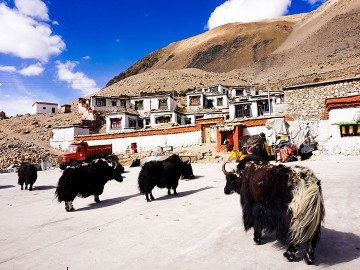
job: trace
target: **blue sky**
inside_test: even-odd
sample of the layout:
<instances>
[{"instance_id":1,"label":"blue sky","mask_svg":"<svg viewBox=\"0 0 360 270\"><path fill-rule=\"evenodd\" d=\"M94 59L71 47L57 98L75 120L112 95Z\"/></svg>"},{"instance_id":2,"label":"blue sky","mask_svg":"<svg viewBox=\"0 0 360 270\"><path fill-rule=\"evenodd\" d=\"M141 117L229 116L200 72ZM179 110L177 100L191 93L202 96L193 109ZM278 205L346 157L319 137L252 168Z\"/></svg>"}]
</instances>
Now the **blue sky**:
<instances>
[{"instance_id":1,"label":"blue sky","mask_svg":"<svg viewBox=\"0 0 360 270\"><path fill-rule=\"evenodd\" d=\"M54 102L63 105L85 95L93 93L104 87L108 81L146 55L173 42L197 35L223 24L236 21L245 22L313 11L326 0L171 0L139 0L135 1L111 0L0 0L0 111L4 111L8 116L29 113L32 105L36 101Z\"/></svg>"}]
</instances>

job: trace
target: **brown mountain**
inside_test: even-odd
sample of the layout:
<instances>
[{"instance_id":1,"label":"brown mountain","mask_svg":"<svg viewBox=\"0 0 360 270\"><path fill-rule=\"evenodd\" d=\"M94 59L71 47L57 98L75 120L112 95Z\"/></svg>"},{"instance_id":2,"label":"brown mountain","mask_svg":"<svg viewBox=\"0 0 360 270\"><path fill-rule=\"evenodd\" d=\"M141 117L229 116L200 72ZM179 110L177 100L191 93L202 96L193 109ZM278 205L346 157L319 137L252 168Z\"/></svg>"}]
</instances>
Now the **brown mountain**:
<instances>
[{"instance_id":1,"label":"brown mountain","mask_svg":"<svg viewBox=\"0 0 360 270\"><path fill-rule=\"evenodd\" d=\"M148 55L111 80L98 94L114 95L123 94L137 95L141 92L178 91L221 83L227 85L262 84L269 82L278 86L284 86L338 78L351 77L360 72L359 64L360 56L360 0L329 0L316 10L310 13L283 17L249 23L232 23L221 26L199 35L171 44Z\"/></svg>"}]
</instances>

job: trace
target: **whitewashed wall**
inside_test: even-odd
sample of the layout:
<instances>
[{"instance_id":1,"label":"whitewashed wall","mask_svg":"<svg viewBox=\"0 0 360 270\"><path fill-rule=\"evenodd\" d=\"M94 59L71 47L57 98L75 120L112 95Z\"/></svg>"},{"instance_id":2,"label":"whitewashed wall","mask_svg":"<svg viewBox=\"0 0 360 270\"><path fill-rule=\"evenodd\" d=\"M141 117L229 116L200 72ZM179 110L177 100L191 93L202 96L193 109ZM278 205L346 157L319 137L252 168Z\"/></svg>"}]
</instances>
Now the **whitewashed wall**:
<instances>
[{"instance_id":1,"label":"whitewashed wall","mask_svg":"<svg viewBox=\"0 0 360 270\"><path fill-rule=\"evenodd\" d=\"M53 148L63 151L65 151L74 140L74 137L78 135L89 135L89 130L88 128L76 127L66 127L62 128L52 129L53 134L53 138L50 139L50 146Z\"/></svg>"},{"instance_id":2,"label":"whitewashed wall","mask_svg":"<svg viewBox=\"0 0 360 270\"><path fill-rule=\"evenodd\" d=\"M39 103L41 104L34 104L32 107L32 114L45 114L52 113L52 109L54 109L56 114L58 111L58 105L43 104Z\"/></svg>"},{"instance_id":3,"label":"whitewashed wall","mask_svg":"<svg viewBox=\"0 0 360 270\"><path fill-rule=\"evenodd\" d=\"M116 139L100 140L91 140L87 141L89 145L99 145L112 144L114 154L115 153L120 153L125 152L128 148L129 150L132 143L136 143L139 152L144 151L156 150L160 147L172 146L175 147L183 147L201 144L201 131L195 131L197 132L192 132L176 134L156 135L152 136L120 138Z\"/></svg>"},{"instance_id":4,"label":"whitewashed wall","mask_svg":"<svg viewBox=\"0 0 360 270\"><path fill-rule=\"evenodd\" d=\"M89 111L84 107L80 104L78 104L78 112L81 113L82 113L83 117L83 119L88 120L94 120L94 117L93 113L89 113Z\"/></svg>"},{"instance_id":5,"label":"whitewashed wall","mask_svg":"<svg viewBox=\"0 0 360 270\"><path fill-rule=\"evenodd\" d=\"M261 133L262 132L266 134L266 132L269 130L264 126L255 126L257 127L252 127L244 128L243 131L243 135L256 135Z\"/></svg>"}]
</instances>

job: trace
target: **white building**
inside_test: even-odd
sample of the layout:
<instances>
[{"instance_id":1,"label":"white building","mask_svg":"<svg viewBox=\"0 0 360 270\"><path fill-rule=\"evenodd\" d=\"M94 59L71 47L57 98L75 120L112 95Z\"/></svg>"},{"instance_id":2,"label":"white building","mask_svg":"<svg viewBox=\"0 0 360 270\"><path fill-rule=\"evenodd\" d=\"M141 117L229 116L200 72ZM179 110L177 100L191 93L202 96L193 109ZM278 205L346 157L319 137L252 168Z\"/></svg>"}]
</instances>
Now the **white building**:
<instances>
[{"instance_id":1,"label":"white building","mask_svg":"<svg viewBox=\"0 0 360 270\"><path fill-rule=\"evenodd\" d=\"M85 127L77 126L70 126L66 127L61 127L52 129L50 141L50 146L61 151L63 151L67 150L70 144L74 141L74 137L78 135L89 135L89 128Z\"/></svg>"},{"instance_id":2,"label":"white building","mask_svg":"<svg viewBox=\"0 0 360 270\"><path fill-rule=\"evenodd\" d=\"M58 104L54 103L45 102L37 101L32 106L32 114L40 114L57 113L58 111Z\"/></svg>"}]
</instances>

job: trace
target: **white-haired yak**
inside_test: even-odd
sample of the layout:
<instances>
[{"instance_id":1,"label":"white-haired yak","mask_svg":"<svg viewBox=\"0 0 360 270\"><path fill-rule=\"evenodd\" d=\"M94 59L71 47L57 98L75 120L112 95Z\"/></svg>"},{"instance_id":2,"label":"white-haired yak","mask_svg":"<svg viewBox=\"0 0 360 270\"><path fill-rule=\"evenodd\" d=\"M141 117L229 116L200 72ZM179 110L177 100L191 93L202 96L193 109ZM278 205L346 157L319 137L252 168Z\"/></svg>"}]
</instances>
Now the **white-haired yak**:
<instances>
[{"instance_id":1,"label":"white-haired yak","mask_svg":"<svg viewBox=\"0 0 360 270\"><path fill-rule=\"evenodd\" d=\"M119 182L124 181L121 174L123 171L123 167L118 162L99 159L86 164L79 165L75 167L67 167L63 172L60 178L55 192L58 202L65 202L65 210L68 212L75 211L72 203L76 196L79 196L85 198L94 195L94 200L96 203L100 203L99 195L103 194L104 186L109 180L114 179Z\"/></svg>"},{"instance_id":2,"label":"white-haired yak","mask_svg":"<svg viewBox=\"0 0 360 270\"><path fill-rule=\"evenodd\" d=\"M289 245L283 255L289 261L294 261L296 257L295 255L300 244L308 244L304 260L308 264L312 264L315 259L315 249L320 237L320 230L325 214L324 204L320 181L310 169L301 166L289 167L282 165L274 165L270 164L266 161L261 161L257 160L253 161L246 160L246 165L239 163L237 172L229 172L225 170L226 161L223 165L222 169L226 177L226 185L224 189L224 194L230 194L236 192L240 195L240 199L243 215L243 224L246 232L251 228L255 229L253 239L256 244L260 244L263 231L269 233L275 232L277 239Z\"/></svg>"},{"instance_id":3,"label":"white-haired yak","mask_svg":"<svg viewBox=\"0 0 360 270\"><path fill-rule=\"evenodd\" d=\"M173 189L175 195L177 194L176 189L177 188L180 176L182 176L185 178L192 178L194 177L192 168L191 163L186 161L182 161L178 155L175 154L162 161L150 161L145 163L142 168L139 174L138 179L138 184L140 192L145 195L148 202L155 199L152 194L152 189L156 186L160 188L168 188L168 195L171 195L171 189Z\"/></svg>"},{"instance_id":4,"label":"white-haired yak","mask_svg":"<svg viewBox=\"0 0 360 270\"><path fill-rule=\"evenodd\" d=\"M37 178L37 168L33 164L26 162L22 162L18 170L18 183L21 187L21 190L23 190L23 186L25 183L25 189L26 191L29 184L29 191L32 191L33 185L36 182Z\"/></svg>"}]
</instances>

